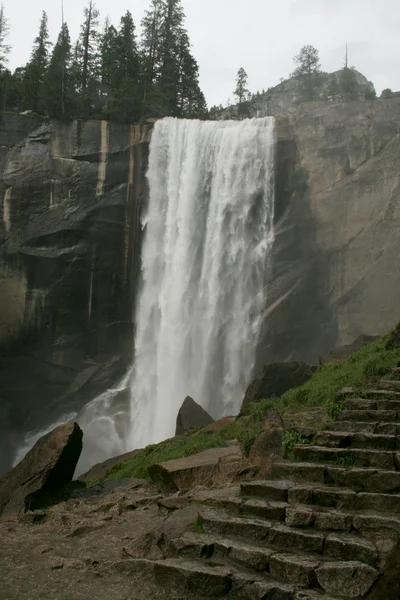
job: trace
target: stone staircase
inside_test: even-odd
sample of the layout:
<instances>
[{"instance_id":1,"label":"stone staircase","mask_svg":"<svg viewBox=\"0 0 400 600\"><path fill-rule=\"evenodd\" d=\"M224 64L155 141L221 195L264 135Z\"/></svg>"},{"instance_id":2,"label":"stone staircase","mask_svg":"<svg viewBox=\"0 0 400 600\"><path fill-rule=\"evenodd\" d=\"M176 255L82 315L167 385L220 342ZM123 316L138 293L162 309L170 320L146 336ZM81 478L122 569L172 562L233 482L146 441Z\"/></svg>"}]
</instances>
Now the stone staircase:
<instances>
[{"instance_id":1,"label":"stone staircase","mask_svg":"<svg viewBox=\"0 0 400 600\"><path fill-rule=\"evenodd\" d=\"M207 505L199 505L197 520L193 529L180 537L167 540L165 547L165 559L152 562L156 579L164 588L180 590L180 598L225 598L241 600L304 600L365 599L376 584L384 568L385 561L400 540L400 369L394 369L393 380L382 381L362 399L347 398L337 420L325 431L318 432L311 444L294 446L294 459L275 462L270 480L242 483L236 494L232 490L224 497L209 498Z\"/></svg>"}]
</instances>

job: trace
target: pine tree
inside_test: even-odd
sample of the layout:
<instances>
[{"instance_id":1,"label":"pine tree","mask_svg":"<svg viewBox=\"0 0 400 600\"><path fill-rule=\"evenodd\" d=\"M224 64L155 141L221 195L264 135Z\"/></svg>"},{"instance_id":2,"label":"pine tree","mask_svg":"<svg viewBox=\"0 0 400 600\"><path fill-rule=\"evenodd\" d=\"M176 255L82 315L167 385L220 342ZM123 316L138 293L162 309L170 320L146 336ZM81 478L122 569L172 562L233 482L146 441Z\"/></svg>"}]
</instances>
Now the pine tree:
<instances>
[{"instance_id":1,"label":"pine tree","mask_svg":"<svg viewBox=\"0 0 400 600\"><path fill-rule=\"evenodd\" d=\"M6 42L9 35L9 27L8 20L5 14L4 6L2 3L0 6L0 72L4 71L8 62L8 56L11 50L11 48Z\"/></svg>"},{"instance_id":2,"label":"pine tree","mask_svg":"<svg viewBox=\"0 0 400 600\"><path fill-rule=\"evenodd\" d=\"M242 119L249 115L249 104L248 100L249 90L247 89L248 81L248 76L244 68L242 66L237 73L236 83L236 87L234 93L237 100L237 112L239 119Z\"/></svg>"},{"instance_id":3,"label":"pine tree","mask_svg":"<svg viewBox=\"0 0 400 600\"><path fill-rule=\"evenodd\" d=\"M163 111L167 115L177 116L179 111L178 104L178 89L180 73L179 70L179 49L185 15L181 4L182 0L165 0L163 5L161 29L161 70L160 83Z\"/></svg>"},{"instance_id":4,"label":"pine tree","mask_svg":"<svg viewBox=\"0 0 400 600\"><path fill-rule=\"evenodd\" d=\"M191 54L189 37L185 29L181 29L180 34L177 56L178 76L176 116L186 118L197 118L204 119L207 115L207 107L204 95L201 90L199 84L199 68L197 62Z\"/></svg>"},{"instance_id":5,"label":"pine tree","mask_svg":"<svg viewBox=\"0 0 400 600\"><path fill-rule=\"evenodd\" d=\"M29 61L25 68L23 83L23 90L22 105L24 109L29 109L37 111L42 109L41 102L41 94L43 90L43 83L48 63L50 41L49 43L48 20L47 13L43 11L38 35L34 42L34 47Z\"/></svg>"},{"instance_id":6,"label":"pine tree","mask_svg":"<svg viewBox=\"0 0 400 600\"><path fill-rule=\"evenodd\" d=\"M43 85L42 101L45 112L51 116L65 119L72 116L74 111L74 91L71 73L71 45L69 32L67 24L65 22L62 26L45 75Z\"/></svg>"},{"instance_id":7,"label":"pine tree","mask_svg":"<svg viewBox=\"0 0 400 600\"><path fill-rule=\"evenodd\" d=\"M301 81L301 90L306 100L310 101L315 99L317 94L317 90L320 79L321 68L318 49L311 45L307 45L302 47L299 54L294 57L294 61L297 66L292 76L300 77Z\"/></svg>"},{"instance_id":8,"label":"pine tree","mask_svg":"<svg viewBox=\"0 0 400 600\"><path fill-rule=\"evenodd\" d=\"M117 48L118 54L115 108L120 120L127 122L131 122L140 118L141 114L140 63L140 59L136 41L134 21L131 14L128 10L127 13L121 18L120 27L117 34Z\"/></svg>"},{"instance_id":9,"label":"pine tree","mask_svg":"<svg viewBox=\"0 0 400 600\"><path fill-rule=\"evenodd\" d=\"M84 22L82 24L78 43L75 49L76 61L75 69L78 80L78 89L80 97L80 115L87 117L93 114L95 105L98 104L99 64L99 35L97 29L99 25L99 12L93 0L89 0L88 5L84 10Z\"/></svg>"},{"instance_id":10,"label":"pine tree","mask_svg":"<svg viewBox=\"0 0 400 600\"><path fill-rule=\"evenodd\" d=\"M160 56L161 52L160 47L161 32L163 5L164 0L151 0L150 8L146 12L141 24L142 28L142 36L141 47L143 59L142 76L143 93L142 102L142 117L154 114L157 110L159 102L156 86L160 65Z\"/></svg>"},{"instance_id":11,"label":"pine tree","mask_svg":"<svg viewBox=\"0 0 400 600\"><path fill-rule=\"evenodd\" d=\"M118 59L117 31L107 18L105 24L103 32L100 38L100 68L102 108L103 114L107 117L112 116L112 108L114 97L116 90Z\"/></svg>"}]
</instances>

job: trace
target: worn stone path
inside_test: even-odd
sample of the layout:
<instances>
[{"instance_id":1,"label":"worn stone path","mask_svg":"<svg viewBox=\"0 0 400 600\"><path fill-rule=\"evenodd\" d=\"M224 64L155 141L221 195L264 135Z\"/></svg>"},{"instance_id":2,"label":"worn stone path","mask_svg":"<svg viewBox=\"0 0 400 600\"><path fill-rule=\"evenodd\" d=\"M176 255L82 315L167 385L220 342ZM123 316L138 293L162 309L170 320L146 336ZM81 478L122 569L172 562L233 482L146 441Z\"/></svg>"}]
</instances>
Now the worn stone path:
<instances>
[{"instance_id":1,"label":"worn stone path","mask_svg":"<svg viewBox=\"0 0 400 600\"><path fill-rule=\"evenodd\" d=\"M162 560L136 561L148 570L152 569L156 581L166 589L181 589L189 599L194 593L206 598L230 598L248 600L303 600L364 599L375 586L384 570L386 561L400 541L400 381L380 381L377 390L371 390L364 399L347 398L338 419L327 430L317 433L312 444L294 446L294 461L282 460L274 464L270 481L243 482L239 488L222 491L209 491L198 495L198 514L194 528L177 537L164 538ZM393 376L398 377L400 373L396 369Z\"/></svg>"}]
</instances>

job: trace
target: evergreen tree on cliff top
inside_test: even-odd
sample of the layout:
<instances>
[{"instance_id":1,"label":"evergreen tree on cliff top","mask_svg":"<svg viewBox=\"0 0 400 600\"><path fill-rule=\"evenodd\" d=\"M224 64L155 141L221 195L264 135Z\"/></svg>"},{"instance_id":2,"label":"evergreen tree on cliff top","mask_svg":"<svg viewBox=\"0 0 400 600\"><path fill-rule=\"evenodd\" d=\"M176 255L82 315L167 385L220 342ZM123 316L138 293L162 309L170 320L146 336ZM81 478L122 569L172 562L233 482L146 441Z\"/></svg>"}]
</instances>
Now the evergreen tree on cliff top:
<instances>
[{"instance_id":1,"label":"evergreen tree on cliff top","mask_svg":"<svg viewBox=\"0 0 400 600\"><path fill-rule=\"evenodd\" d=\"M49 38L47 13L43 10L38 37L34 40L34 45L30 60L25 68L22 86L22 108L37 111L42 109L42 100L41 95L43 91L43 83L49 59L49 49L50 43Z\"/></svg>"},{"instance_id":2,"label":"evergreen tree on cliff top","mask_svg":"<svg viewBox=\"0 0 400 600\"><path fill-rule=\"evenodd\" d=\"M151 114L157 104L157 100L156 85L160 62L160 45L162 14L163 0L152 0L148 11L147 10L141 24L142 28L142 38L141 42L142 60L143 64L142 69L143 92L142 103L142 116Z\"/></svg>"},{"instance_id":3,"label":"evergreen tree on cliff top","mask_svg":"<svg viewBox=\"0 0 400 600\"><path fill-rule=\"evenodd\" d=\"M317 95L316 93L320 79L321 67L319 56L319 52L313 45L307 45L302 47L299 54L294 57L294 61L297 66L292 75L301 78L301 89L305 99L309 101L315 99Z\"/></svg>"},{"instance_id":4,"label":"evergreen tree on cliff top","mask_svg":"<svg viewBox=\"0 0 400 600\"><path fill-rule=\"evenodd\" d=\"M181 0L152 0L150 8L142 23L143 32L142 39L142 45L144 57L143 72L144 77L143 110L143 115L159 116L204 117L206 113L206 104L204 96L200 89L198 75L198 65L191 53L189 37L184 24L185 17Z\"/></svg>"},{"instance_id":5,"label":"evergreen tree on cliff top","mask_svg":"<svg viewBox=\"0 0 400 600\"><path fill-rule=\"evenodd\" d=\"M137 121L141 116L139 87L140 83L140 64L135 35L135 27L131 13L128 11L121 19L120 27L118 31L107 22L101 41L101 86L102 94L106 99L106 103L103 107L103 116L122 122Z\"/></svg>"},{"instance_id":6,"label":"evergreen tree on cliff top","mask_svg":"<svg viewBox=\"0 0 400 600\"><path fill-rule=\"evenodd\" d=\"M99 12L93 0L89 0L88 6L84 10L84 21L82 24L78 42L75 52L75 59L76 63L75 67L78 91L80 96L80 116L88 117L92 115L96 109L98 102L99 74L99 34L97 29L99 25Z\"/></svg>"},{"instance_id":7,"label":"evergreen tree on cliff top","mask_svg":"<svg viewBox=\"0 0 400 600\"><path fill-rule=\"evenodd\" d=\"M198 64L191 53L189 37L186 31L183 28L180 32L177 53L178 75L176 116L187 118L198 118L202 119L207 117L207 106L205 98L200 88L199 81L199 69Z\"/></svg>"},{"instance_id":8,"label":"evergreen tree on cliff top","mask_svg":"<svg viewBox=\"0 0 400 600\"><path fill-rule=\"evenodd\" d=\"M51 116L63 119L72 117L74 112L74 95L73 82L71 72L71 45L69 32L67 24L63 23L46 72L44 78L42 96L42 103L46 113Z\"/></svg>"},{"instance_id":9,"label":"evergreen tree on cliff top","mask_svg":"<svg viewBox=\"0 0 400 600\"><path fill-rule=\"evenodd\" d=\"M11 48L6 42L9 35L9 28L8 19L6 18L4 6L2 3L0 6L0 72L4 71L8 62L8 56L10 52Z\"/></svg>"},{"instance_id":10,"label":"evergreen tree on cliff top","mask_svg":"<svg viewBox=\"0 0 400 600\"><path fill-rule=\"evenodd\" d=\"M141 79L140 58L136 40L135 27L131 13L128 11L121 19L116 41L117 47L116 84L115 91L115 113L118 119L127 122L139 121L141 114Z\"/></svg>"},{"instance_id":11,"label":"evergreen tree on cliff top","mask_svg":"<svg viewBox=\"0 0 400 600\"><path fill-rule=\"evenodd\" d=\"M117 74L118 56L117 31L107 18L104 25L104 28L99 40L100 60L100 92L101 96L102 112L105 117L111 117L112 113L115 93L116 89Z\"/></svg>"},{"instance_id":12,"label":"evergreen tree on cliff top","mask_svg":"<svg viewBox=\"0 0 400 600\"><path fill-rule=\"evenodd\" d=\"M248 83L248 76L244 68L242 66L237 73L236 83L236 87L234 93L237 100L237 113L239 120L249 116L249 103L248 99L249 95L249 91L247 87Z\"/></svg>"}]
</instances>

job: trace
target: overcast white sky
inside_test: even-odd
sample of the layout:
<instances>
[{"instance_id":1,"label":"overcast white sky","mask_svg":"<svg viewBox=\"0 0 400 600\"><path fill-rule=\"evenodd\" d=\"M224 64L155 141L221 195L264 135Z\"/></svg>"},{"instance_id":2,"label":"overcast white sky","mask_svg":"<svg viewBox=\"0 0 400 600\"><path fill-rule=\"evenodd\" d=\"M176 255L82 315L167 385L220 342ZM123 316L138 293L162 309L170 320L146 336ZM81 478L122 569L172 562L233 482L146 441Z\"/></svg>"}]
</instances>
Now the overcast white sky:
<instances>
[{"instance_id":1,"label":"overcast white sky","mask_svg":"<svg viewBox=\"0 0 400 600\"><path fill-rule=\"evenodd\" d=\"M233 95L236 72L242 65L248 73L251 92L274 85L293 70L293 57L303 44L313 44L319 49L323 69L329 72L342 67L346 39L349 43L349 62L375 83L378 94L387 87L400 91L400 0L183 0L194 54L200 65L201 84L209 104L225 104ZM61 23L60 0L3 0L12 30L10 42L13 46L11 68L24 64L29 56L33 40L37 34L42 9L48 12L52 41L56 39ZM138 25L148 5L149 0L97 0L96 5L100 9L102 22L108 14L114 23L129 9ZM74 42L77 36L86 0L65 0L65 15Z\"/></svg>"}]
</instances>

